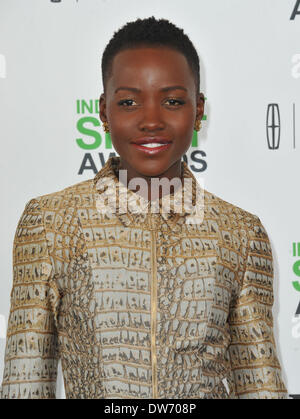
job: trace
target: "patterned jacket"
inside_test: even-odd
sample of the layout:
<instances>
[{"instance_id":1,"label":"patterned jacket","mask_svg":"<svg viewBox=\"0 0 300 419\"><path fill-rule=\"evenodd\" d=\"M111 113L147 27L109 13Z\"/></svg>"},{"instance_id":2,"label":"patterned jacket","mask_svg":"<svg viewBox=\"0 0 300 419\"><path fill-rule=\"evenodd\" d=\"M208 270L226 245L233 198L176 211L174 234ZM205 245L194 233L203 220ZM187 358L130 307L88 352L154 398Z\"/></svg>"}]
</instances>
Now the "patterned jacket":
<instances>
[{"instance_id":1,"label":"patterned jacket","mask_svg":"<svg viewBox=\"0 0 300 419\"><path fill-rule=\"evenodd\" d=\"M158 212L136 211L137 203L144 205L147 201L118 181L119 157L113 155L95 177L61 190L29 200L18 223L13 243L13 286L11 292L1 398L56 398L57 360L61 360L66 397L82 399L139 398L196 398L287 398L287 392L282 379L273 332L273 260L269 238L259 218L201 188L186 163L182 161L183 180L190 179L188 186L176 190L173 206L165 213L165 196L159 200ZM193 206L179 210L178 192L191 193ZM113 190L118 192L117 204L110 198ZM122 209L125 196L128 200L128 208Z\"/></svg>"}]
</instances>

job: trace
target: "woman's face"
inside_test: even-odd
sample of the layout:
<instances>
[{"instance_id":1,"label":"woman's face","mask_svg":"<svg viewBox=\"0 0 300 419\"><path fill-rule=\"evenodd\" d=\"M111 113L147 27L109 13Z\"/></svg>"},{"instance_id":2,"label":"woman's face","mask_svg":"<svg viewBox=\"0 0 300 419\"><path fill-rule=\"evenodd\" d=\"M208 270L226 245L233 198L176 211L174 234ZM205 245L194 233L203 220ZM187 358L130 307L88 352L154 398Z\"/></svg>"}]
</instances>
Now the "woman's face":
<instances>
[{"instance_id":1,"label":"woman's face","mask_svg":"<svg viewBox=\"0 0 300 419\"><path fill-rule=\"evenodd\" d=\"M196 118L201 120L204 112L204 95L197 93L193 75L186 59L181 53L166 47L139 47L119 52L114 58L112 66L112 75L108 80L106 86L106 97L103 93L100 98L100 120L108 122L111 137L114 148L120 156L122 169L127 169L128 180L134 176L150 177L155 176L165 176L171 178L175 176L180 176L180 164L182 155L188 150L191 142ZM134 143L141 138L169 142L169 145L162 147L160 151L153 153L154 149L138 146Z\"/></svg>"}]
</instances>

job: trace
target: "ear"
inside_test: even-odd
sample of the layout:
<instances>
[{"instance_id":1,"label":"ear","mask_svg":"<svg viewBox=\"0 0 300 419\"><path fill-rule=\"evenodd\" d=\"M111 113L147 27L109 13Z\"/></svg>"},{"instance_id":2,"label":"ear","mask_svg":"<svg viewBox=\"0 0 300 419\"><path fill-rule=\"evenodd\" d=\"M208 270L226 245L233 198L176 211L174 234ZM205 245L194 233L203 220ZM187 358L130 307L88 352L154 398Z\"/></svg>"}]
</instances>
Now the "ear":
<instances>
[{"instance_id":1,"label":"ear","mask_svg":"<svg viewBox=\"0 0 300 419\"><path fill-rule=\"evenodd\" d=\"M107 122L106 109L106 101L104 93L103 92L100 96L99 101L99 116L101 121L103 122Z\"/></svg>"},{"instance_id":2,"label":"ear","mask_svg":"<svg viewBox=\"0 0 300 419\"><path fill-rule=\"evenodd\" d=\"M197 107L196 114L196 119L199 119L201 121L204 114L205 97L203 93L199 93L197 94L197 98L196 109Z\"/></svg>"}]
</instances>

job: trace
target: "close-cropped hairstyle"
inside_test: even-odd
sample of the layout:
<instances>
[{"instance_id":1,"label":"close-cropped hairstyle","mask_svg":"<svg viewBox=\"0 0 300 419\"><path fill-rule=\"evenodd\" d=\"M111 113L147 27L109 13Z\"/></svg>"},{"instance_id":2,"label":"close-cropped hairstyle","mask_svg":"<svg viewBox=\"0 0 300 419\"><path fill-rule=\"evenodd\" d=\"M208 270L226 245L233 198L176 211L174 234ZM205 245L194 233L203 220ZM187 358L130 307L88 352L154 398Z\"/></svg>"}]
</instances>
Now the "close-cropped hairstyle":
<instances>
[{"instance_id":1,"label":"close-cropped hairstyle","mask_svg":"<svg viewBox=\"0 0 300 419\"><path fill-rule=\"evenodd\" d=\"M141 47L166 47L171 48L180 52L185 56L194 76L197 94L200 89L200 67L198 54L193 44L184 31L166 19L157 19L153 16L150 17L143 19L138 18L136 21L129 22L119 29L113 36L105 48L102 56L102 60L101 64L103 89L105 95L107 81L111 75L113 59L116 54L126 49Z\"/></svg>"}]
</instances>

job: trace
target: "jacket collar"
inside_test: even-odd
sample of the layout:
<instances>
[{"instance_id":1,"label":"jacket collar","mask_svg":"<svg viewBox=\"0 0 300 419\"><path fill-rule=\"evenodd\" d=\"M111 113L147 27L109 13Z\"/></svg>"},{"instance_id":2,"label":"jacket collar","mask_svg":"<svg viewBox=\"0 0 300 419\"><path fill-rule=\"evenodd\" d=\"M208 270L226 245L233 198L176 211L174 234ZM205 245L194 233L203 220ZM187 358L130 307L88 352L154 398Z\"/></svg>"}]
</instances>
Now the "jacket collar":
<instances>
[{"instance_id":1,"label":"jacket collar","mask_svg":"<svg viewBox=\"0 0 300 419\"><path fill-rule=\"evenodd\" d=\"M185 222L194 224L202 222L203 217L204 191L200 186L192 173L189 169L185 161L181 161L181 185L175 192L175 194L167 194L160 198L151 202L126 187L125 184L119 181L120 156L111 156L103 167L95 176L93 180L97 192L96 207L104 216L110 217L114 212L124 226L146 224L155 228L162 223L166 223L175 232Z\"/></svg>"}]
</instances>

